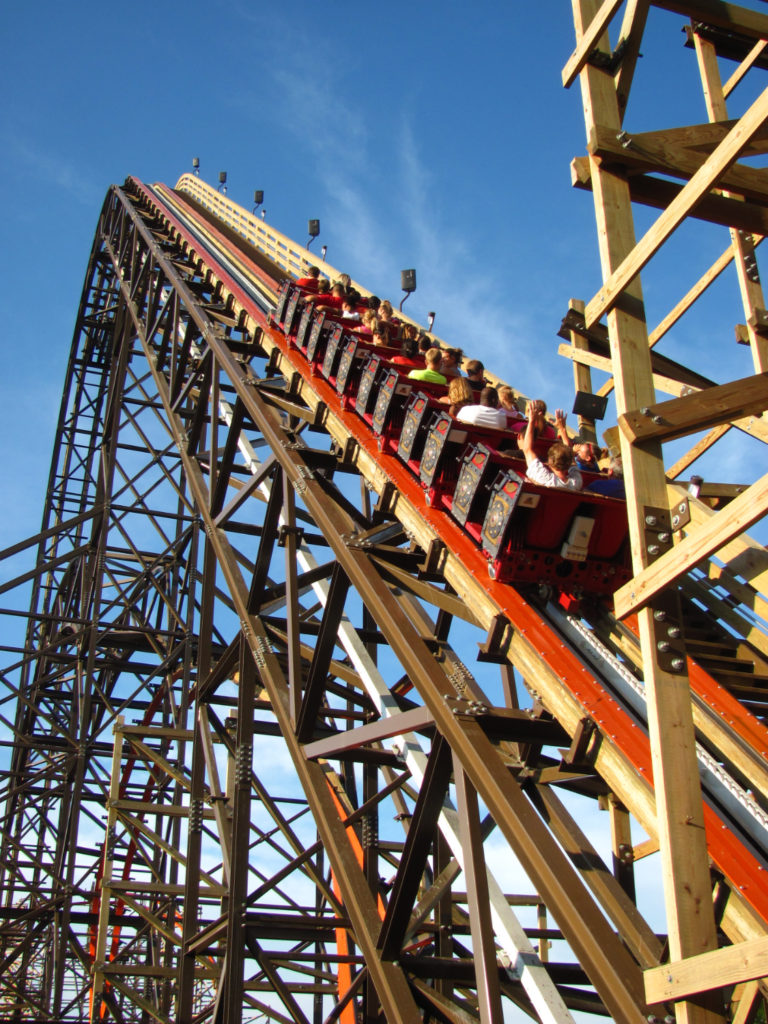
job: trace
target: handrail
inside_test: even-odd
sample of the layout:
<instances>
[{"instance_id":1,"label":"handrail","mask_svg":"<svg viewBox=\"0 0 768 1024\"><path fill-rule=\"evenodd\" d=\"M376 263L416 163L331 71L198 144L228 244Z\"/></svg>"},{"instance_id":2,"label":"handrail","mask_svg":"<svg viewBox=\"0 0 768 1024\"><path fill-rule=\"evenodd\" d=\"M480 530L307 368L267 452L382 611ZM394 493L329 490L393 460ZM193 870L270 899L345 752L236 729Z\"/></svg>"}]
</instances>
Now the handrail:
<instances>
[{"instance_id":1,"label":"handrail","mask_svg":"<svg viewBox=\"0 0 768 1024\"><path fill-rule=\"evenodd\" d=\"M241 206L193 174L185 173L178 179L174 191L185 193L283 270L295 277L304 276L309 266L316 266L331 280L338 279L342 272L264 221L250 213ZM508 381L486 368L484 372L486 379L495 386L506 385ZM397 311L398 320L409 323L420 329L425 329L423 325L402 311ZM512 386L518 405L524 408L530 398L517 388ZM361 295L371 296L373 292L353 279L351 283ZM430 336L444 348L448 343L433 331L429 331ZM154 188L164 188L158 182Z\"/></svg>"},{"instance_id":2,"label":"handrail","mask_svg":"<svg viewBox=\"0 0 768 1024\"><path fill-rule=\"evenodd\" d=\"M340 271L260 218L255 216L195 175L186 172L177 181L175 189L189 194L200 204L285 271L297 277L304 276L310 266L318 266L323 274L332 280L342 275ZM353 281L356 288L363 294L370 295L371 293Z\"/></svg>"}]
</instances>

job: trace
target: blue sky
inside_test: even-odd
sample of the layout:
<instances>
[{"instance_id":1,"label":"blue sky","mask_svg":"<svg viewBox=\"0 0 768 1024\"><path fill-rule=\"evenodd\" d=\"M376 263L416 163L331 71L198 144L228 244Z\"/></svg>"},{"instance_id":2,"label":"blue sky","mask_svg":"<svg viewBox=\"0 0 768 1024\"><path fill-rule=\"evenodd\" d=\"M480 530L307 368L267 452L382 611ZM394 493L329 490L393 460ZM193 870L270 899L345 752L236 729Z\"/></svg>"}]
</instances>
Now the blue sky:
<instances>
[{"instance_id":1,"label":"blue sky","mask_svg":"<svg viewBox=\"0 0 768 1024\"><path fill-rule=\"evenodd\" d=\"M378 292L399 301L399 271L415 266L419 285L405 309L419 320L436 309L436 333L482 359L521 390L570 408L573 391L571 366L557 354L557 328L571 296L589 300L600 284L591 195L570 189L569 161L586 150L578 85L563 91L559 73L575 44L569 3L562 0L530 4L479 4L470 18L466 5L455 2L374 5L294 3L280 11L264 4L137 1L129 9L84 1L75 4L12 5L5 13L4 105L0 115L4 209L1 255L3 313L0 421L8 452L0 512L0 547L34 531L39 523L61 388L84 271L101 203L109 185L131 175L172 184L198 155L203 177L213 183L227 169L231 197L249 207L255 187L264 190L268 222L304 243L308 217L319 217L329 260ZM681 19L653 9L638 75L640 102L629 108L628 125L637 130L706 120L694 57L682 48ZM728 244L725 229L696 228L668 246L667 272L644 280L650 323L655 324ZM751 373L746 351L731 342L739 308L732 307L719 326L711 309L666 339L662 349L711 373L722 371L722 345L738 366L728 365L729 378ZM748 84L733 100L738 115L751 98ZM639 232L656 215L639 211Z\"/></svg>"}]
</instances>

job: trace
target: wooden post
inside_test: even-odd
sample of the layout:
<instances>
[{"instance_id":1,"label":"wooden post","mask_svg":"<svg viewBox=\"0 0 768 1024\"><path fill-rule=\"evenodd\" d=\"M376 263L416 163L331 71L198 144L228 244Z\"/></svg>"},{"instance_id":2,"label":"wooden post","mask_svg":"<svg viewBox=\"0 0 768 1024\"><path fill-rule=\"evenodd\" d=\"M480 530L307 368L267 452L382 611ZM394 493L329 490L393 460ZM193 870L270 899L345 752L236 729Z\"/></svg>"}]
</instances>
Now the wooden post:
<instances>
[{"instance_id":1,"label":"wooden post","mask_svg":"<svg viewBox=\"0 0 768 1024\"><path fill-rule=\"evenodd\" d=\"M652 607L638 613L647 702L670 950L673 959L682 959L717 947L708 860L687 673L664 671L659 662ZM618 413L654 404L655 398L640 275L641 259L609 306L608 323ZM617 281L616 270L636 265L631 258L636 248L629 184L615 173L606 172L597 159L591 158L591 174L604 281ZM634 448L623 435L621 439L634 570L639 573L650 561L646 536L646 519L651 508L668 509L661 445L656 441ZM579 75L588 137L597 125L620 132L621 119L613 76L586 63ZM700 1003L680 1002L677 1019L692 1024L711 1024L720 1017ZM577 46L598 11L594 0L573 0ZM611 49L604 39L602 49Z\"/></svg>"}]
</instances>

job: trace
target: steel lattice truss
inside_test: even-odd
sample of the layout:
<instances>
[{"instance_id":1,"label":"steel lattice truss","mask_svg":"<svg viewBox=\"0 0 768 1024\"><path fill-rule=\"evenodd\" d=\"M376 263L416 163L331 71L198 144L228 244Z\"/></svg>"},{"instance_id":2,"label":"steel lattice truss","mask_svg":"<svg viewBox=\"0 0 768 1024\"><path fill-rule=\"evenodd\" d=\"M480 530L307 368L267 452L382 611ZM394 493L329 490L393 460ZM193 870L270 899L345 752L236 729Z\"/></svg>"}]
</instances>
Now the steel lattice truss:
<instances>
[{"instance_id":1,"label":"steel lattice truss","mask_svg":"<svg viewBox=\"0 0 768 1024\"><path fill-rule=\"evenodd\" d=\"M483 557L450 521L426 508L418 485L382 454L322 380L314 378L266 316L280 274L272 263L218 231L199 206L131 179L107 194L89 263L66 381L42 531L3 555L37 547L36 568L2 587L32 586L26 638L2 673L10 755L0 822L0 1015L4 1020L166 1022L494 1021L512 1013L564 1024L579 1010L637 1024L671 1014L672 1003L648 1004L642 973L663 963L666 943L632 863L658 839L651 759L638 693L643 658L637 636L596 605L584 607L585 623L571 622L541 595L489 581ZM733 942L764 937L767 908L758 880L763 867L757 833L713 803L707 808L714 905L721 934ZM724 725L733 703L692 663L689 682L696 695L703 776L736 793L759 824L768 803L761 723L750 718L750 744ZM699 571L681 583L683 608L723 643L738 614ZM249 293L231 267L246 252L258 288ZM572 317L565 327L596 348L602 341ZM739 1019L753 1013L759 990L752 986ZM181 207L201 230L192 236Z\"/></svg>"}]
</instances>

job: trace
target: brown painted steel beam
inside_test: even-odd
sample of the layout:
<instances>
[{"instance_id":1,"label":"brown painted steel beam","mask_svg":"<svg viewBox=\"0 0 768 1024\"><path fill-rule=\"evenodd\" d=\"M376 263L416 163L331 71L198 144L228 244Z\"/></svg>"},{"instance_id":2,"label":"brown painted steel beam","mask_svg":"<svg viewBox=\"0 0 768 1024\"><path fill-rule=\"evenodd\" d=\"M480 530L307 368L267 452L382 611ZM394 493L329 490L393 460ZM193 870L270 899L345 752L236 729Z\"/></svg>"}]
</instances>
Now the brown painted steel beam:
<instances>
[{"instance_id":1,"label":"brown painted steel beam","mask_svg":"<svg viewBox=\"0 0 768 1024\"><path fill-rule=\"evenodd\" d=\"M435 839L437 820L444 803L453 767L450 750L442 737L436 737L431 749L424 778L414 810L394 884L389 899L378 942L383 958L392 960L399 956L421 882L429 849Z\"/></svg>"}]
</instances>

